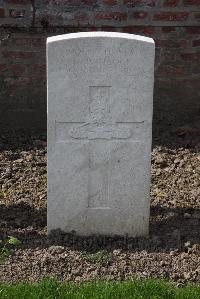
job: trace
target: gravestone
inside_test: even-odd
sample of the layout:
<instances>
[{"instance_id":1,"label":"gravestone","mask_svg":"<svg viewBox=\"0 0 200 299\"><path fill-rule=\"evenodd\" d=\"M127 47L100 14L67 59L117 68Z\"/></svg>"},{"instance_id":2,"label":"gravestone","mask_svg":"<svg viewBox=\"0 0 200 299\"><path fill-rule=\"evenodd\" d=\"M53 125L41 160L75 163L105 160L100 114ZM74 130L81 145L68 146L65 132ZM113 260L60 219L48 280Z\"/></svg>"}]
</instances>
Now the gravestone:
<instances>
[{"instance_id":1,"label":"gravestone","mask_svg":"<svg viewBox=\"0 0 200 299\"><path fill-rule=\"evenodd\" d=\"M150 155L151 151L154 63L154 41L150 38L128 34L105 32L88 32L62 35L48 38L47 43L48 85L48 225L48 231L59 228L66 232L74 231L80 235L90 235L94 234L139 236L148 234L149 214Z\"/></svg>"}]
</instances>

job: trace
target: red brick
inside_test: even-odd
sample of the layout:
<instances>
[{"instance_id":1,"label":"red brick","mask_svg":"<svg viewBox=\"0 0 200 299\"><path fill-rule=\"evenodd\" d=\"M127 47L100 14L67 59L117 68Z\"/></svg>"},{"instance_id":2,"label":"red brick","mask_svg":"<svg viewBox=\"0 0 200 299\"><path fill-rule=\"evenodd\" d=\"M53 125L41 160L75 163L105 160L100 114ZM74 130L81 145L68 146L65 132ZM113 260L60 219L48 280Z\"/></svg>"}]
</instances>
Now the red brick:
<instances>
[{"instance_id":1,"label":"red brick","mask_svg":"<svg viewBox=\"0 0 200 299\"><path fill-rule=\"evenodd\" d=\"M200 13L198 12L199 13L194 13L194 18L198 20L199 22L200 18Z\"/></svg>"},{"instance_id":2,"label":"red brick","mask_svg":"<svg viewBox=\"0 0 200 299\"><path fill-rule=\"evenodd\" d=\"M112 5L110 6L116 5L117 1L118 0L103 0L104 3L108 5Z\"/></svg>"},{"instance_id":3,"label":"red brick","mask_svg":"<svg viewBox=\"0 0 200 299\"><path fill-rule=\"evenodd\" d=\"M155 5L155 0L124 0L124 4L128 5L126 6L137 7L154 7Z\"/></svg>"},{"instance_id":4,"label":"red brick","mask_svg":"<svg viewBox=\"0 0 200 299\"><path fill-rule=\"evenodd\" d=\"M163 61L174 61L176 56L176 53L169 51L165 51L161 53L161 57Z\"/></svg>"},{"instance_id":5,"label":"red brick","mask_svg":"<svg viewBox=\"0 0 200 299\"><path fill-rule=\"evenodd\" d=\"M164 7L176 7L179 1L180 0L165 0L163 4Z\"/></svg>"},{"instance_id":6,"label":"red brick","mask_svg":"<svg viewBox=\"0 0 200 299\"><path fill-rule=\"evenodd\" d=\"M64 33L73 33L79 31L77 32L81 32L81 28L77 27L75 27L63 26ZM85 31L87 31L86 28Z\"/></svg>"},{"instance_id":7,"label":"red brick","mask_svg":"<svg viewBox=\"0 0 200 299\"><path fill-rule=\"evenodd\" d=\"M185 84L186 84L191 87L192 86L199 87L200 83L200 79L198 78L187 78L179 80L180 87L181 86L185 86ZM171 82L174 83L174 81Z\"/></svg>"},{"instance_id":8,"label":"red brick","mask_svg":"<svg viewBox=\"0 0 200 299\"><path fill-rule=\"evenodd\" d=\"M36 38L32 38L31 41L32 46L38 48L38 47L41 48L46 46L46 39L45 38L35 37Z\"/></svg>"},{"instance_id":9,"label":"red brick","mask_svg":"<svg viewBox=\"0 0 200 299\"><path fill-rule=\"evenodd\" d=\"M190 73L192 73L192 75L196 75L196 74L200 75L200 68L199 63L198 63L194 62L196 63L191 63L190 69ZM200 79L200 76L199 77Z\"/></svg>"},{"instance_id":10,"label":"red brick","mask_svg":"<svg viewBox=\"0 0 200 299\"><path fill-rule=\"evenodd\" d=\"M200 34L200 26L193 26L191 27L185 27L185 29L186 33L195 34Z\"/></svg>"},{"instance_id":11,"label":"red brick","mask_svg":"<svg viewBox=\"0 0 200 299\"><path fill-rule=\"evenodd\" d=\"M180 40L182 39L178 40L178 45L179 43L180 48L186 48L187 46L187 42L188 44L187 40Z\"/></svg>"},{"instance_id":12,"label":"red brick","mask_svg":"<svg viewBox=\"0 0 200 299\"><path fill-rule=\"evenodd\" d=\"M185 48L187 45L187 40L172 40L168 39L164 40L157 39L155 40L156 46L156 47L167 48Z\"/></svg>"},{"instance_id":13,"label":"red brick","mask_svg":"<svg viewBox=\"0 0 200 299\"><path fill-rule=\"evenodd\" d=\"M29 4L32 2L29 0L8 0L6 1L11 4L24 5Z\"/></svg>"},{"instance_id":14,"label":"red brick","mask_svg":"<svg viewBox=\"0 0 200 299\"><path fill-rule=\"evenodd\" d=\"M184 0L184 4L187 5L200 5L200 0Z\"/></svg>"},{"instance_id":15,"label":"red brick","mask_svg":"<svg viewBox=\"0 0 200 299\"><path fill-rule=\"evenodd\" d=\"M147 15L149 13L142 11L138 11L133 13L133 17L137 19L144 19Z\"/></svg>"},{"instance_id":16,"label":"red brick","mask_svg":"<svg viewBox=\"0 0 200 299\"><path fill-rule=\"evenodd\" d=\"M25 15L26 11L25 10L21 10L13 9L9 11L9 13L10 17L15 18L23 18Z\"/></svg>"},{"instance_id":17,"label":"red brick","mask_svg":"<svg viewBox=\"0 0 200 299\"><path fill-rule=\"evenodd\" d=\"M153 20L158 21L183 21L187 19L189 15L189 13L187 12L159 12L161 13L156 13L154 16Z\"/></svg>"},{"instance_id":18,"label":"red brick","mask_svg":"<svg viewBox=\"0 0 200 299\"><path fill-rule=\"evenodd\" d=\"M95 31L99 30L99 27L91 26L86 26L88 27L82 26L84 27L74 26L70 27L68 26L64 26L63 29L65 33L71 33L82 32Z\"/></svg>"},{"instance_id":19,"label":"red brick","mask_svg":"<svg viewBox=\"0 0 200 299\"><path fill-rule=\"evenodd\" d=\"M46 64L36 64L32 65L33 72L36 72L41 74L42 73L46 72Z\"/></svg>"},{"instance_id":20,"label":"red brick","mask_svg":"<svg viewBox=\"0 0 200 299\"><path fill-rule=\"evenodd\" d=\"M74 20L78 21L82 21L87 20L87 14L84 12L81 12L74 14Z\"/></svg>"},{"instance_id":21,"label":"red brick","mask_svg":"<svg viewBox=\"0 0 200 299\"><path fill-rule=\"evenodd\" d=\"M19 64L13 64L12 66L11 64L11 69L14 75L18 76L22 75L25 71L26 68L25 65Z\"/></svg>"},{"instance_id":22,"label":"red brick","mask_svg":"<svg viewBox=\"0 0 200 299\"><path fill-rule=\"evenodd\" d=\"M165 86L169 85L170 84L171 86L171 82L174 82L174 79L170 78L167 76L167 78L161 77L162 76L157 76L157 81L158 81L163 84L165 84Z\"/></svg>"},{"instance_id":23,"label":"red brick","mask_svg":"<svg viewBox=\"0 0 200 299\"><path fill-rule=\"evenodd\" d=\"M175 132L178 133L196 133L200 134L200 128L193 127L195 128L191 127L179 127L177 128L176 128Z\"/></svg>"},{"instance_id":24,"label":"red brick","mask_svg":"<svg viewBox=\"0 0 200 299\"><path fill-rule=\"evenodd\" d=\"M83 31L98 31L99 28L95 26L87 26L87 30L84 29L86 28L81 27ZM77 31L78 30L74 31L77 32Z\"/></svg>"},{"instance_id":25,"label":"red brick","mask_svg":"<svg viewBox=\"0 0 200 299\"><path fill-rule=\"evenodd\" d=\"M19 46L23 46L30 45L30 39L29 38L15 37L17 38L13 38L13 44Z\"/></svg>"},{"instance_id":26,"label":"red brick","mask_svg":"<svg viewBox=\"0 0 200 299\"><path fill-rule=\"evenodd\" d=\"M48 4L46 5L51 4L53 4L51 3L55 1L58 2L58 0L43 0L42 3L44 4ZM37 1L35 0L30 0L31 3L32 1L32 3ZM65 1L66 3L66 0Z\"/></svg>"},{"instance_id":27,"label":"red brick","mask_svg":"<svg viewBox=\"0 0 200 299\"><path fill-rule=\"evenodd\" d=\"M91 5L96 3L98 1L96 0L82 0L81 2L85 3L83 4Z\"/></svg>"},{"instance_id":28,"label":"red brick","mask_svg":"<svg viewBox=\"0 0 200 299\"><path fill-rule=\"evenodd\" d=\"M162 32L167 33L173 32L176 31L176 28L171 26L165 26L167 27L162 27Z\"/></svg>"},{"instance_id":29,"label":"red brick","mask_svg":"<svg viewBox=\"0 0 200 299\"><path fill-rule=\"evenodd\" d=\"M112 26L104 25L105 26L101 26L101 30L104 31L112 31L112 32L116 31L116 28Z\"/></svg>"},{"instance_id":30,"label":"red brick","mask_svg":"<svg viewBox=\"0 0 200 299\"><path fill-rule=\"evenodd\" d=\"M185 67L181 65L171 66L173 65L163 65L161 66L160 66L158 70L160 74L169 75L184 75L186 74Z\"/></svg>"},{"instance_id":31,"label":"red brick","mask_svg":"<svg viewBox=\"0 0 200 299\"><path fill-rule=\"evenodd\" d=\"M116 12L100 12L96 14L95 17L96 20L117 20L119 21L126 20L127 16L127 14L126 13Z\"/></svg>"},{"instance_id":32,"label":"red brick","mask_svg":"<svg viewBox=\"0 0 200 299\"><path fill-rule=\"evenodd\" d=\"M7 66L6 64L0 64L0 72L2 72L6 70Z\"/></svg>"},{"instance_id":33,"label":"red brick","mask_svg":"<svg viewBox=\"0 0 200 299\"><path fill-rule=\"evenodd\" d=\"M5 58L16 59L29 59L33 57L33 53L32 52L12 51L3 51L2 53Z\"/></svg>"},{"instance_id":34,"label":"red brick","mask_svg":"<svg viewBox=\"0 0 200 299\"><path fill-rule=\"evenodd\" d=\"M173 40L168 40L170 39L164 40L156 39L155 41L156 47L167 48L179 48L180 46L178 42Z\"/></svg>"},{"instance_id":35,"label":"red brick","mask_svg":"<svg viewBox=\"0 0 200 299\"><path fill-rule=\"evenodd\" d=\"M3 8L0 8L0 18L6 17L5 16L5 12Z\"/></svg>"},{"instance_id":36,"label":"red brick","mask_svg":"<svg viewBox=\"0 0 200 299\"><path fill-rule=\"evenodd\" d=\"M200 39L196 40L194 40L192 44L194 46L192 47L196 47L200 46Z\"/></svg>"},{"instance_id":37,"label":"red brick","mask_svg":"<svg viewBox=\"0 0 200 299\"><path fill-rule=\"evenodd\" d=\"M200 52L194 53L190 52L188 53L183 53L181 54L181 58L186 61L199 61L200 59Z\"/></svg>"},{"instance_id":38,"label":"red brick","mask_svg":"<svg viewBox=\"0 0 200 299\"><path fill-rule=\"evenodd\" d=\"M123 27L123 32L130 33L146 34L153 34L155 29L153 28L155 27L147 26L127 26Z\"/></svg>"}]
</instances>

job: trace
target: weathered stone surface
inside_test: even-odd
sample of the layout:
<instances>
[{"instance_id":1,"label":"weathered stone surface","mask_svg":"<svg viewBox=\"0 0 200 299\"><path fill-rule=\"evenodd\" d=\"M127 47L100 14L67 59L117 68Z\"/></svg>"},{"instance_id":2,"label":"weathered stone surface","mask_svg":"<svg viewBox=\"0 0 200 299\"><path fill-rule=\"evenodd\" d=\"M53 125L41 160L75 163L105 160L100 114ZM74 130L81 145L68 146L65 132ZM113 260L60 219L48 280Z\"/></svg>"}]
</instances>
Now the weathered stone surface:
<instances>
[{"instance_id":1,"label":"weathered stone surface","mask_svg":"<svg viewBox=\"0 0 200 299\"><path fill-rule=\"evenodd\" d=\"M153 86L154 50L154 43L152 39L134 35L104 32L91 32L85 33L70 34L52 37L47 39L48 59L48 231L59 228L67 232L74 231L81 235L100 234L113 235L113 234L134 236L147 234L149 221L149 195L150 165Z\"/></svg>"}]
</instances>

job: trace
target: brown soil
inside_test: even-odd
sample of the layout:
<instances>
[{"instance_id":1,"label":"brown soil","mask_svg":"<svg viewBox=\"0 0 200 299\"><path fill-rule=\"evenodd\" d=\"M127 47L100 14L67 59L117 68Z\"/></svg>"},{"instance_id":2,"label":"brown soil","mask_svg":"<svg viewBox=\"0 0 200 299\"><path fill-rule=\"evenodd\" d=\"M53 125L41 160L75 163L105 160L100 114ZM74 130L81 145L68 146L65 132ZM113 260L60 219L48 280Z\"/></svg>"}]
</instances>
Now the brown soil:
<instances>
[{"instance_id":1,"label":"brown soil","mask_svg":"<svg viewBox=\"0 0 200 299\"><path fill-rule=\"evenodd\" d=\"M0 171L0 239L4 238L9 235L18 237L23 243L12 250L12 254L0 268L0 281L37 280L43 276L55 276L60 279L80 281L102 278L119 280L134 277L159 277L170 278L177 284L181 284L187 281L200 282L200 157L199 153L200 143L196 132L177 132L159 139L163 145L158 145L158 138L154 140L152 155L151 215L150 220L150 235L144 238L113 237L103 236L79 237L74 234L64 234L60 231L54 231L48 238L46 232L46 142L40 137L28 137L21 133L11 137L1 135Z\"/></svg>"}]
</instances>

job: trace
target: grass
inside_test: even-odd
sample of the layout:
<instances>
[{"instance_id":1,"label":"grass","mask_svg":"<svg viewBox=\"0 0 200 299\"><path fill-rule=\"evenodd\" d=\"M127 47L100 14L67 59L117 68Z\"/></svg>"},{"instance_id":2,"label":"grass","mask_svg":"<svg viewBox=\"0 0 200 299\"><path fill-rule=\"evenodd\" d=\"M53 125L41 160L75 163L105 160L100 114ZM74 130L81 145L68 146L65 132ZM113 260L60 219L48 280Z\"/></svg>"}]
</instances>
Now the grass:
<instances>
[{"instance_id":1,"label":"grass","mask_svg":"<svg viewBox=\"0 0 200 299\"><path fill-rule=\"evenodd\" d=\"M97 281L78 284L66 282L60 282L54 279L46 278L36 283L21 282L14 284L0 283L0 298L3 299L55 299L107 299L200 299L200 285L190 284L183 288L175 288L171 283L158 280L146 279L148 280L132 280L121 282L115 282Z\"/></svg>"}]
</instances>

